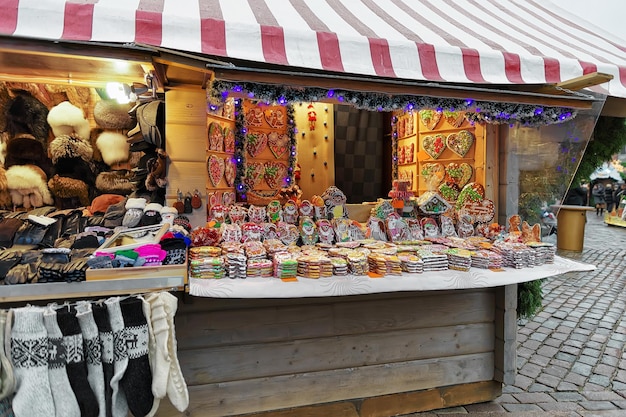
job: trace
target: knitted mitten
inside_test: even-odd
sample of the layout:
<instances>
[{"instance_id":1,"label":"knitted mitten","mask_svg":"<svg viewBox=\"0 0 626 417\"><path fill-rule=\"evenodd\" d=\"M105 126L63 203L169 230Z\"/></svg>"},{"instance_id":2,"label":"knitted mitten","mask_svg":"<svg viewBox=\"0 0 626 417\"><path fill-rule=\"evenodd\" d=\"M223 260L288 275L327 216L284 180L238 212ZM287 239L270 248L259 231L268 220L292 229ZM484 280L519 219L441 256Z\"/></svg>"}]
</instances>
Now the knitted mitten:
<instances>
[{"instance_id":1,"label":"knitted mitten","mask_svg":"<svg viewBox=\"0 0 626 417\"><path fill-rule=\"evenodd\" d=\"M102 361L101 341L98 332L98 328L94 319L91 302L82 301L77 304L77 318L82 332L85 350L88 375L88 381L97 399L99 410L99 417L106 417L106 406L104 381L105 383Z\"/></svg>"},{"instance_id":2,"label":"knitted mitten","mask_svg":"<svg viewBox=\"0 0 626 417\"><path fill-rule=\"evenodd\" d=\"M81 416L80 408L69 381L66 365L66 360L65 347L63 343L63 336L57 322L57 314L52 305L48 306L44 312L44 322L48 336L48 347L49 357L48 372L50 384L56 412L56 416L79 417Z\"/></svg>"},{"instance_id":3,"label":"knitted mitten","mask_svg":"<svg viewBox=\"0 0 626 417\"><path fill-rule=\"evenodd\" d=\"M103 376L106 417L112 417L112 400L113 390L110 383L114 373L114 348L113 335L108 314L107 308L104 304L95 303L93 306L93 313L94 319L98 328L98 333L101 345Z\"/></svg>"},{"instance_id":4,"label":"knitted mitten","mask_svg":"<svg viewBox=\"0 0 626 417\"><path fill-rule=\"evenodd\" d=\"M146 206L147 201L143 198L128 198L125 207L126 211L122 221L122 226L132 228L137 226L140 222L143 215L143 211Z\"/></svg>"},{"instance_id":5,"label":"knitted mitten","mask_svg":"<svg viewBox=\"0 0 626 417\"><path fill-rule=\"evenodd\" d=\"M125 393L129 409L134 416L138 417L147 415L152 408L154 400L152 389L152 376L148 354L148 345L149 341L147 321L143 309L143 300L137 297L130 297L120 302L120 306L124 323L125 332L131 336L126 339L126 344L128 356L128 363L127 368L120 382L120 386Z\"/></svg>"},{"instance_id":6,"label":"knitted mitten","mask_svg":"<svg viewBox=\"0 0 626 417\"><path fill-rule=\"evenodd\" d=\"M128 353L126 341L132 337L125 329L120 306L120 297L111 297L105 301L109 318L111 329L113 333L113 343L114 351L113 366L114 372L110 382L112 390L112 397L111 408L113 417L126 417L129 409L126 397L124 392L120 386L120 382L123 377L128 365Z\"/></svg>"},{"instance_id":7,"label":"knitted mitten","mask_svg":"<svg viewBox=\"0 0 626 417\"><path fill-rule=\"evenodd\" d=\"M13 309L14 323L11 333L11 360L13 365L17 391L13 399L13 410L17 416L42 417L47 417L55 415L55 409L48 374L48 339L43 320L43 309L39 307L28 306L28 307Z\"/></svg>"}]
</instances>

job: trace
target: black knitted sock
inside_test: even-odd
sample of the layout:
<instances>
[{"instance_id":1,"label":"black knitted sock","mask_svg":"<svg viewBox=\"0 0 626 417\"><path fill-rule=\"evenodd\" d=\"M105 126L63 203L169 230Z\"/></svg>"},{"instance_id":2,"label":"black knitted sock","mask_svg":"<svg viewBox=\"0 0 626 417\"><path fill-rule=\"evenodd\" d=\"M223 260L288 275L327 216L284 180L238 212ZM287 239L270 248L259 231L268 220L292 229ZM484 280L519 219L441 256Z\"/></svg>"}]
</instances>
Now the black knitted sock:
<instances>
[{"instance_id":1,"label":"black knitted sock","mask_svg":"<svg viewBox=\"0 0 626 417\"><path fill-rule=\"evenodd\" d=\"M149 338L147 321L143 309L143 301L138 297L131 297L119 302L124 322L124 330L129 336L126 340L126 344L128 356L128 364L124 375L120 381L120 386L125 393L129 409L135 417L142 417L148 414L152 409L154 398L152 391L152 374L149 361L148 350L148 344Z\"/></svg>"},{"instance_id":2,"label":"black knitted sock","mask_svg":"<svg viewBox=\"0 0 626 417\"><path fill-rule=\"evenodd\" d=\"M110 383L114 373L114 351L113 334L110 323L106 306L103 304L93 303L93 314L98 330L101 346L101 355L104 378L106 417L112 417L112 388Z\"/></svg>"},{"instance_id":3,"label":"black knitted sock","mask_svg":"<svg viewBox=\"0 0 626 417\"><path fill-rule=\"evenodd\" d=\"M57 321L63 337L63 344L65 344L67 365L66 368L71 387L78 402L82 417L98 417L99 409L97 399L88 381L88 371L84 356L84 352L83 339L79 323L74 311L70 311L69 307L65 306L57 310Z\"/></svg>"}]
</instances>

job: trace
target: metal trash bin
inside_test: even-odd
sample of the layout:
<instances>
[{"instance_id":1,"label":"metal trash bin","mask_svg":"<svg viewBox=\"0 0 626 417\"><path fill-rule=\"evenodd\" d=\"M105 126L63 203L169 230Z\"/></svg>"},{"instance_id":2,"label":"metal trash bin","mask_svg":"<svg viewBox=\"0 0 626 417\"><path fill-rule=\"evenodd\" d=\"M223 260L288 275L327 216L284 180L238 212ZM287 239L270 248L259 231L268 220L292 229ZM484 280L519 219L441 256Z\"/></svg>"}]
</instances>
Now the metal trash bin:
<instances>
[{"instance_id":1,"label":"metal trash bin","mask_svg":"<svg viewBox=\"0 0 626 417\"><path fill-rule=\"evenodd\" d=\"M594 211L595 209L587 206L567 205L554 205L553 208L558 210L557 217L557 249L580 252L583 251L585 225L587 220L585 215L589 211Z\"/></svg>"}]
</instances>

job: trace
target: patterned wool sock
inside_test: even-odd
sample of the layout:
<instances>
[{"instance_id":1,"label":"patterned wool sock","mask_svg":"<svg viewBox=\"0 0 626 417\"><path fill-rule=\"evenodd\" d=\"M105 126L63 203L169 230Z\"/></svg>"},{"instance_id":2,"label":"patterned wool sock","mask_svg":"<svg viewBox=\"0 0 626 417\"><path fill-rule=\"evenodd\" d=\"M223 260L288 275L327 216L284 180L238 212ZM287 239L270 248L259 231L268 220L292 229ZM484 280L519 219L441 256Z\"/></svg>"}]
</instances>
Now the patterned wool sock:
<instances>
[{"instance_id":1,"label":"patterned wool sock","mask_svg":"<svg viewBox=\"0 0 626 417\"><path fill-rule=\"evenodd\" d=\"M63 336L57 322L56 312L52 306L48 306L44 312L44 322L48 337L48 371L49 381L56 411L56 416L81 417L81 412L77 400L71 387L66 368L66 360L65 347L63 343Z\"/></svg>"},{"instance_id":2,"label":"patterned wool sock","mask_svg":"<svg viewBox=\"0 0 626 417\"><path fill-rule=\"evenodd\" d=\"M107 308L104 304L96 303L93 306L93 313L94 319L98 328L98 333L101 345L103 375L105 402L105 417L112 417L112 388L110 383L114 373L114 352L113 333L111 329L110 321L108 315Z\"/></svg>"},{"instance_id":3,"label":"patterned wool sock","mask_svg":"<svg viewBox=\"0 0 626 417\"><path fill-rule=\"evenodd\" d=\"M120 382L123 377L128 365L128 358L126 345L126 341L130 336L125 332L123 319L120 306L120 297L111 297L104 302L106 306L113 335L113 341L114 353L113 366L114 372L110 382L112 393L111 409L113 417L126 417L129 410L125 394L120 386Z\"/></svg>"},{"instance_id":4,"label":"patterned wool sock","mask_svg":"<svg viewBox=\"0 0 626 417\"><path fill-rule=\"evenodd\" d=\"M5 332L10 331L10 318L9 314L10 310L1 309L0 312L0 401L12 395L15 389L15 380L12 366L10 362L9 358L5 349Z\"/></svg>"},{"instance_id":5,"label":"patterned wool sock","mask_svg":"<svg viewBox=\"0 0 626 417\"><path fill-rule=\"evenodd\" d=\"M78 321L74 311L73 313L68 306L64 306L57 310L57 322L63 336L63 343L65 347L66 359L66 367L69 380L73 391L79 405L82 417L97 417L99 413L98 404L96 397L88 382L87 373L87 368L84 357L83 339Z\"/></svg>"},{"instance_id":6,"label":"patterned wool sock","mask_svg":"<svg viewBox=\"0 0 626 417\"><path fill-rule=\"evenodd\" d=\"M55 415L55 409L50 385L48 377L48 339L43 320L43 309L39 307L28 306L14 309L13 314L15 319L11 334L11 360L13 365L16 382L16 393L13 399L13 410L16 416L41 417L47 417Z\"/></svg>"},{"instance_id":7,"label":"patterned wool sock","mask_svg":"<svg viewBox=\"0 0 626 417\"><path fill-rule=\"evenodd\" d=\"M106 409L104 379L104 375L102 361L101 341L98 332L98 328L94 319L91 302L82 301L77 304L77 318L82 332L85 350L88 375L88 381L97 399L99 410L98 417L106 417Z\"/></svg>"},{"instance_id":8,"label":"patterned wool sock","mask_svg":"<svg viewBox=\"0 0 626 417\"><path fill-rule=\"evenodd\" d=\"M163 300L165 309L167 315L168 329L168 351L170 359L170 370L167 387L167 394L169 399L172 404L178 411L183 412L188 408L189 402L189 398L188 389L181 370L177 355L177 342L175 332L174 318L178 307L178 299L173 295L167 292L162 292L160 296Z\"/></svg>"},{"instance_id":9,"label":"patterned wool sock","mask_svg":"<svg viewBox=\"0 0 626 417\"><path fill-rule=\"evenodd\" d=\"M148 346L149 338L147 321L143 309L143 300L137 297L131 297L121 301L120 306L124 323L125 332L131 336L126 341L128 355L128 365L123 377L120 381L120 385L126 396L129 409L135 417L145 417L153 407L154 398L152 391L152 376L148 354Z\"/></svg>"},{"instance_id":10,"label":"patterned wool sock","mask_svg":"<svg viewBox=\"0 0 626 417\"><path fill-rule=\"evenodd\" d=\"M150 318L154 343L151 347L150 356L152 359L152 371L153 375L152 384L152 391L155 397L161 399L167 395L167 384L169 376L171 359L170 360L168 343L169 333L169 327L163 299L159 293L152 293L146 299L149 304L151 313Z\"/></svg>"}]
</instances>

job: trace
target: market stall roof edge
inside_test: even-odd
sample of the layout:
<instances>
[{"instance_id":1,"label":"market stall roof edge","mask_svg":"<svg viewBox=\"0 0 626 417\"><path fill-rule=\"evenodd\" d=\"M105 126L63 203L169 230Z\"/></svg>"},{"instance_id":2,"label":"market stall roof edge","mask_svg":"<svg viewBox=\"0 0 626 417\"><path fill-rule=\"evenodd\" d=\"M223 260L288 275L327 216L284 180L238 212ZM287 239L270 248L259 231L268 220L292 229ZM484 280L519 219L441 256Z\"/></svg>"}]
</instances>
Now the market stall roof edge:
<instances>
[{"instance_id":1,"label":"market stall roof edge","mask_svg":"<svg viewBox=\"0 0 626 417\"><path fill-rule=\"evenodd\" d=\"M212 56L292 67L378 77L465 84L552 85L595 73L608 75L600 90L610 96L626 98L626 46L593 30L593 25L561 10L552 4L533 1L507 0L486 3L461 0L439 5L422 0L390 0L381 5L370 2L292 2L211 2L199 0L196 7L182 7L174 0L135 3L49 0L45 2L14 2L0 15L0 34L26 38L150 45Z\"/></svg>"}]
</instances>

